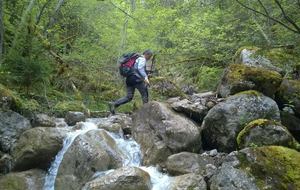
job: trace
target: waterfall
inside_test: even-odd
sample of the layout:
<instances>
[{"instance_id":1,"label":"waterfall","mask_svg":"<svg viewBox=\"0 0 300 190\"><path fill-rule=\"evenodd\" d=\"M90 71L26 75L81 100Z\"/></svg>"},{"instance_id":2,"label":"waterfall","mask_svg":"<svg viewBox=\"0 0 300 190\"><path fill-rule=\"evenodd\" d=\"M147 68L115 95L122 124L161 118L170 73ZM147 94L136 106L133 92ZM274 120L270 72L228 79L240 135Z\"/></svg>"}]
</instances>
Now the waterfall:
<instances>
[{"instance_id":1,"label":"waterfall","mask_svg":"<svg viewBox=\"0 0 300 190\"><path fill-rule=\"evenodd\" d=\"M158 170L156 167L150 166L149 167L141 166L141 152L139 144L134 140L132 138L128 139L124 139L122 135L109 132L109 134L115 141L119 149L122 153L123 166L127 166L138 167L143 170L149 173L151 180L152 186L152 190L164 190L168 189L168 187L172 178L167 175L160 172ZM64 155L72 144L76 137L87 132L91 130L97 129L97 123L103 121L100 119L88 120L90 122L82 122L82 129L71 132L67 136L64 141L62 150L59 152L52 163L45 180L44 186L43 190L55 190L54 185L55 187L55 181L60 164L62 162ZM102 171L96 172L92 178L94 179L98 177L105 175L115 170L110 170L106 171Z\"/></svg>"},{"instance_id":2,"label":"waterfall","mask_svg":"<svg viewBox=\"0 0 300 190\"><path fill-rule=\"evenodd\" d=\"M85 122L82 128L83 129L78 130L68 133L63 143L63 147L61 151L56 155L55 159L52 163L47 175L46 176L44 185L43 189L46 190L54 190L55 181L60 164L62 162L64 154L66 153L68 149L72 144L76 137L89 131L95 129L97 129L97 126L93 123Z\"/></svg>"}]
</instances>

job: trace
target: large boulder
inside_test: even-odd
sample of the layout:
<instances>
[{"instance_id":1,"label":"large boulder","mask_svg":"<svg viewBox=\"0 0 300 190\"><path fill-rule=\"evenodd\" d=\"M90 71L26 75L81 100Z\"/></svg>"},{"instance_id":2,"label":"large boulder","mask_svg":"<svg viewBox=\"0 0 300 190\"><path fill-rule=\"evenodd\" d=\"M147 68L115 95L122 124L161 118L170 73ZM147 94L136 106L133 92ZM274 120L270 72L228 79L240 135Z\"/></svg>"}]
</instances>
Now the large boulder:
<instances>
[{"instance_id":1,"label":"large boulder","mask_svg":"<svg viewBox=\"0 0 300 190\"><path fill-rule=\"evenodd\" d=\"M55 119L45 114L36 114L34 117L33 121L31 122L33 127L54 127L56 126Z\"/></svg>"},{"instance_id":2,"label":"large boulder","mask_svg":"<svg viewBox=\"0 0 300 190\"><path fill-rule=\"evenodd\" d=\"M179 176L176 177L172 179L172 182L170 186L170 190L207 190L207 186L205 181L203 177L200 175L195 174L191 173L192 174L187 174Z\"/></svg>"},{"instance_id":3,"label":"large boulder","mask_svg":"<svg viewBox=\"0 0 300 190\"><path fill-rule=\"evenodd\" d=\"M108 133L103 130L92 130L84 134L82 134L77 137L64 155L63 159L59 167L57 176L55 184L55 189L80 189L84 183L92 177L96 171L105 171L107 170L121 167L123 165L121 156L123 156L121 152L118 148L114 140Z\"/></svg>"},{"instance_id":4,"label":"large boulder","mask_svg":"<svg viewBox=\"0 0 300 190\"><path fill-rule=\"evenodd\" d=\"M187 118L177 114L165 105L165 104L157 102L150 102L142 107L133 117L133 127L132 131L134 139L140 144L143 157L143 161L146 165L150 164L154 164L165 161L169 155L180 152L185 151L194 152L198 152L201 148L201 138L200 131L197 125L193 122Z\"/></svg>"},{"instance_id":5,"label":"large boulder","mask_svg":"<svg viewBox=\"0 0 300 190\"><path fill-rule=\"evenodd\" d=\"M1 111L0 109L0 151L6 152L10 152L11 148L12 148L16 141L23 132L31 128L31 124L30 124L29 120L17 113L9 110L7 111Z\"/></svg>"},{"instance_id":6,"label":"large boulder","mask_svg":"<svg viewBox=\"0 0 300 190\"><path fill-rule=\"evenodd\" d=\"M66 123L71 126L75 125L78 122L85 121L86 119L86 115L85 117L84 113L80 112L68 111L70 112L67 112L65 119Z\"/></svg>"},{"instance_id":7,"label":"large boulder","mask_svg":"<svg viewBox=\"0 0 300 190\"><path fill-rule=\"evenodd\" d=\"M203 122L202 127L203 127L202 136L205 144L205 148L209 149L213 149L215 148L222 152L230 152L237 149L236 138L238 134L245 126L245 125L254 120L262 118L271 120L280 121L280 114L279 109L275 101L270 98L263 95L255 91L247 91L237 94L226 99L225 101L218 104L209 111Z\"/></svg>"},{"instance_id":8,"label":"large boulder","mask_svg":"<svg viewBox=\"0 0 300 190\"><path fill-rule=\"evenodd\" d=\"M34 170L30 170L22 172L12 173L10 173L4 176L0 177L0 186L1 190L39 190L43 189L43 186L45 178L46 172L41 170L35 169Z\"/></svg>"},{"instance_id":9,"label":"large boulder","mask_svg":"<svg viewBox=\"0 0 300 190\"><path fill-rule=\"evenodd\" d=\"M270 59L267 58L259 53L258 53L260 49L258 48L253 47L249 48L249 47L247 48L242 48L237 51L234 60L234 62L238 64L245 64L245 65L254 67L263 68L270 70L276 71L278 72L282 72L282 69L278 67L274 66Z\"/></svg>"},{"instance_id":10,"label":"large boulder","mask_svg":"<svg viewBox=\"0 0 300 190\"><path fill-rule=\"evenodd\" d=\"M242 64L230 64L224 73L218 88L218 93L223 97L227 97L242 91L249 90L256 90L268 96L272 97L278 89L282 81L282 76L278 72L265 69L261 68L250 67Z\"/></svg>"},{"instance_id":11,"label":"large boulder","mask_svg":"<svg viewBox=\"0 0 300 190\"><path fill-rule=\"evenodd\" d=\"M67 131L66 129L53 128L37 127L38 128L33 128L24 132L20 137L15 146L12 150L12 155L15 161L13 170L20 171L27 170L33 168L47 169L50 165L52 160L61 149L62 148L64 139L66 135Z\"/></svg>"},{"instance_id":12,"label":"large boulder","mask_svg":"<svg viewBox=\"0 0 300 190\"><path fill-rule=\"evenodd\" d=\"M172 81L166 78L162 77L153 77L155 78L151 78L151 88L153 89L153 93L158 96L173 97L181 96L185 96L181 89Z\"/></svg>"},{"instance_id":13,"label":"large boulder","mask_svg":"<svg viewBox=\"0 0 300 190\"><path fill-rule=\"evenodd\" d=\"M183 113L188 117L199 123L201 123L206 115L208 111L208 108L200 103L201 102L197 102L193 103L193 102L186 99L180 101L178 101L171 104L171 107L177 112Z\"/></svg>"},{"instance_id":14,"label":"large boulder","mask_svg":"<svg viewBox=\"0 0 300 190\"><path fill-rule=\"evenodd\" d=\"M253 146L277 145L284 146L292 148L296 148L296 141L286 128L283 126L278 122L273 121L265 119L259 119L249 123L239 134L237 138L237 142L240 149Z\"/></svg>"},{"instance_id":15,"label":"large boulder","mask_svg":"<svg viewBox=\"0 0 300 190\"><path fill-rule=\"evenodd\" d=\"M300 80L284 80L281 85L276 95L276 99L280 106L280 107L284 107L286 105L290 105L294 111L297 116L300 117Z\"/></svg>"},{"instance_id":16,"label":"large boulder","mask_svg":"<svg viewBox=\"0 0 300 190\"><path fill-rule=\"evenodd\" d=\"M249 148L236 152L231 153L218 172L210 181L210 189L213 190L231 189L235 190L244 189L264 189L268 190L279 189L294 189L292 190L300 189L300 153L294 150L288 148L277 146L264 146L266 147Z\"/></svg>"},{"instance_id":17,"label":"large boulder","mask_svg":"<svg viewBox=\"0 0 300 190\"><path fill-rule=\"evenodd\" d=\"M107 174L103 176L101 176L89 182L85 185L83 189L86 190L99 190L97 189L106 190L137 190L135 189L142 190L150 190L151 188L151 183L149 174L141 169L134 167L122 167Z\"/></svg>"},{"instance_id":18,"label":"large boulder","mask_svg":"<svg viewBox=\"0 0 300 190\"><path fill-rule=\"evenodd\" d=\"M204 176L208 175L207 174L206 172L207 168L212 166L217 167L221 165L222 161L226 154L218 153L214 150L210 152L206 152L202 154L198 154L186 152L183 152L169 156L166 162L166 168L168 172L172 175L181 175L191 173L198 173Z\"/></svg>"}]
</instances>

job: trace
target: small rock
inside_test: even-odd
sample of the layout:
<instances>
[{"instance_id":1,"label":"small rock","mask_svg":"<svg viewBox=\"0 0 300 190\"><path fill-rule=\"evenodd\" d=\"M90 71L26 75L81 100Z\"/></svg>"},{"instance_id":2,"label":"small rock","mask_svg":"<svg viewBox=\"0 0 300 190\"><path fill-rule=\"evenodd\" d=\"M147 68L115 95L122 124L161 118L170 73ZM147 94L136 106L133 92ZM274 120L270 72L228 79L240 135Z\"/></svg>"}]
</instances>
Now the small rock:
<instances>
[{"instance_id":1,"label":"small rock","mask_svg":"<svg viewBox=\"0 0 300 190\"><path fill-rule=\"evenodd\" d=\"M78 122L85 121L86 117L85 117L84 113L80 112L68 112L66 115L65 120L68 125L72 126L74 125Z\"/></svg>"},{"instance_id":2,"label":"small rock","mask_svg":"<svg viewBox=\"0 0 300 190\"><path fill-rule=\"evenodd\" d=\"M218 153L216 149L212 150L209 152L209 155L213 157L216 156L217 156Z\"/></svg>"},{"instance_id":3,"label":"small rock","mask_svg":"<svg viewBox=\"0 0 300 190\"><path fill-rule=\"evenodd\" d=\"M6 174L10 172L12 168L13 160L13 159L9 154L5 154L0 152L0 174Z\"/></svg>"},{"instance_id":4,"label":"small rock","mask_svg":"<svg viewBox=\"0 0 300 190\"><path fill-rule=\"evenodd\" d=\"M190 189L197 190L207 190L207 186L205 181L203 177L200 175L199 175L191 173L189 174L187 174L175 177L172 181L170 186L170 190L192 190Z\"/></svg>"}]
</instances>

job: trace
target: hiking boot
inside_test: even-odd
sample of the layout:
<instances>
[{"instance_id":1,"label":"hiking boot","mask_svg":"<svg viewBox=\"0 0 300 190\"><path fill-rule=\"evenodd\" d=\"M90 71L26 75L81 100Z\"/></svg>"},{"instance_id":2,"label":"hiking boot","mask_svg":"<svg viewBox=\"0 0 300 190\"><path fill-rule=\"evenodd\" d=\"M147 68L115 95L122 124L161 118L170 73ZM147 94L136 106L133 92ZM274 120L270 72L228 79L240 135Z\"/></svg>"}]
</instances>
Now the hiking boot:
<instances>
[{"instance_id":1,"label":"hiking boot","mask_svg":"<svg viewBox=\"0 0 300 190\"><path fill-rule=\"evenodd\" d=\"M112 115L115 115L115 104L112 102L110 102L109 105L109 110Z\"/></svg>"}]
</instances>

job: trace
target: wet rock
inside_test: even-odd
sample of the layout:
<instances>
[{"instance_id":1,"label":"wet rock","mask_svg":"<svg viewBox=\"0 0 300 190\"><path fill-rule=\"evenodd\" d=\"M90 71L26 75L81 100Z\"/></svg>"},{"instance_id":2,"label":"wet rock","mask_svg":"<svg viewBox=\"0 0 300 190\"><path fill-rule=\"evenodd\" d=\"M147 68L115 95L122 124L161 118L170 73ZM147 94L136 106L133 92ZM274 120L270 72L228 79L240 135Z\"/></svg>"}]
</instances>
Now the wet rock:
<instances>
[{"instance_id":1,"label":"wet rock","mask_svg":"<svg viewBox=\"0 0 300 190\"><path fill-rule=\"evenodd\" d=\"M105 171L110 169L117 168L122 166L122 152L118 148L114 140L108 133L103 130L92 130L84 134L78 136L74 141L65 154L61 163L58 170L58 173L55 184L55 189L79 189L93 176L96 171Z\"/></svg>"},{"instance_id":2,"label":"wet rock","mask_svg":"<svg viewBox=\"0 0 300 190\"><path fill-rule=\"evenodd\" d=\"M103 176L97 178L89 182L85 185L83 189L86 190L99 190L97 189L106 190L137 190L135 189L142 190L150 190L151 186L150 177L148 173L138 168L134 167L124 167L119 169L118 169L111 172Z\"/></svg>"},{"instance_id":3,"label":"wet rock","mask_svg":"<svg viewBox=\"0 0 300 190\"><path fill-rule=\"evenodd\" d=\"M201 149L201 141L200 130L197 125L187 118L175 113L175 112L168 108L165 104L157 102L150 102L142 107L133 117L133 136L136 141L141 145L141 149L143 156L143 161L145 165L159 163L165 161L170 154L184 151L197 152Z\"/></svg>"},{"instance_id":4,"label":"wet rock","mask_svg":"<svg viewBox=\"0 0 300 190\"><path fill-rule=\"evenodd\" d=\"M187 152L183 152L169 156L166 162L166 167L168 171L171 175L180 175L190 173L197 173L203 175L201 176L206 176L206 171L207 165L213 165L217 168L221 164L226 154L214 152L207 152L200 155L200 154L191 153ZM211 153L214 156L210 156Z\"/></svg>"},{"instance_id":5,"label":"wet rock","mask_svg":"<svg viewBox=\"0 0 300 190\"><path fill-rule=\"evenodd\" d=\"M225 71L220 84L218 88L218 93L223 97L227 97L236 93L248 90L256 90L266 95L266 96L273 97L275 93L278 89L282 81L282 76L277 72L261 68L250 67L245 65L239 64L231 64Z\"/></svg>"},{"instance_id":6,"label":"wet rock","mask_svg":"<svg viewBox=\"0 0 300 190\"><path fill-rule=\"evenodd\" d=\"M235 63L241 64L245 64L245 65L259 68L263 68L274 71L279 72L279 73L282 72L282 69L278 67L274 66L270 60L256 52L260 49L256 48L252 48L250 49L244 48L246 49L241 49L239 55L236 55Z\"/></svg>"},{"instance_id":7,"label":"wet rock","mask_svg":"<svg viewBox=\"0 0 300 190\"><path fill-rule=\"evenodd\" d=\"M200 104L200 102L194 103L186 99L180 101L172 103L171 106L176 112L184 113L186 116L190 118L199 123L201 123L206 115L208 111L208 108Z\"/></svg>"},{"instance_id":8,"label":"wet rock","mask_svg":"<svg viewBox=\"0 0 300 190\"><path fill-rule=\"evenodd\" d=\"M125 114L118 114L116 115L110 116L106 118L101 120L97 125L99 128L104 129L108 131L118 133L119 133L121 129L125 135L127 134L131 134L132 122L132 118Z\"/></svg>"},{"instance_id":9,"label":"wet rock","mask_svg":"<svg viewBox=\"0 0 300 190\"><path fill-rule=\"evenodd\" d=\"M236 152L231 153L228 157L227 162L224 162L221 169L217 173L211 180L211 185L210 189L264 189L268 190L279 189L299 189L300 185L300 161L300 153L294 150L288 148L277 146L263 146L265 147L249 148ZM255 183L257 188L253 187Z\"/></svg>"},{"instance_id":10,"label":"wet rock","mask_svg":"<svg viewBox=\"0 0 300 190\"><path fill-rule=\"evenodd\" d=\"M207 190L207 186L205 181L203 177L200 175L194 174L190 173L192 174L189 174L178 176L174 178L172 184L171 182L170 190Z\"/></svg>"},{"instance_id":11,"label":"wet rock","mask_svg":"<svg viewBox=\"0 0 300 190\"><path fill-rule=\"evenodd\" d=\"M207 115L204 119L202 126L203 130L202 133L202 137L204 141L204 147L207 149L216 149L222 152L230 152L236 150L237 147L236 138L239 132L243 129L245 125L254 120L262 118L278 121L280 121L280 116L279 109L275 101L270 98L263 95L255 91L246 91L239 94L229 97L225 101L218 104L209 111Z\"/></svg>"},{"instance_id":12,"label":"wet rock","mask_svg":"<svg viewBox=\"0 0 300 190\"><path fill-rule=\"evenodd\" d=\"M240 149L242 149L246 147L256 146L273 145L277 145L284 146L292 148L296 148L296 141L286 128L283 126L278 122L276 122L264 119L259 119L249 123L239 134L237 138L237 142Z\"/></svg>"},{"instance_id":13,"label":"wet rock","mask_svg":"<svg viewBox=\"0 0 300 190\"><path fill-rule=\"evenodd\" d=\"M30 170L22 172L10 173L4 176L0 177L0 186L2 190L39 190L43 189L43 186L46 173L45 171L34 169L35 170Z\"/></svg>"},{"instance_id":14,"label":"wet rock","mask_svg":"<svg viewBox=\"0 0 300 190\"><path fill-rule=\"evenodd\" d=\"M13 161L12 157L8 154L7 154L0 152L0 175L2 174L6 174L10 172L12 168Z\"/></svg>"},{"instance_id":15,"label":"wet rock","mask_svg":"<svg viewBox=\"0 0 300 190\"><path fill-rule=\"evenodd\" d=\"M73 112L69 111L66 115L65 120L68 125L72 126L76 124L78 122L85 121L86 117L85 117L84 113L80 112Z\"/></svg>"},{"instance_id":16,"label":"wet rock","mask_svg":"<svg viewBox=\"0 0 300 190\"><path fill-rule=\"evenodd\" d=\"M284 80L281 85L276 95L276 100L280 106L281 107L288 105L293 109L296 115L296 116L300 117L300 80Z\"/></svg>"},{"instance_id":17,"label":"wet rock","mask_svg":"<svg viewBox=\"0 0 300 190\"><path fill-rule=\"evenodd\" d=\"M300 141L300 118L296 117L295 115L285 111L282 111L280 112L282 124L287 127L287 128L299 143Z\"/></svg>"},{"instance_id":18,"label":"wet rock","mask_svg":"<svg viewBox=\"0 0 300 190\"><path fill-rule=\"evenodd\" d=\"M0 109L0 150L4 152L9 152L16 141L23 132L31 128L31 126L30 122L26 118L15 112L11 111L1 111Z\"/></svg>"},{"instance_id":19,"label":"wet rock","mask_svg":"<svg viewBox=\"0 0 300 190\"><path fill-rule=\"evenodd\" d=\"M39 127L28 130L21 135L19 140L17 141L16 145L12 150L12 155L15 161L14 167L13 169L17 171L21 171L30 169L35 168L46 169L50 166L51 162L56 155L62 148L64 139L66 135L67 131L66 129L50 128Z\"/></svg>"},{"instance_id":20,"label":"wet rock","mask_svg":"<svg viewBox=\"0 0 300 190\"><path fill-rule=\"evenodd\" d=\"M35 127L55 127L56 125L54 118L47 116L49 115L43 114L36 114L32 122L32 126Z\"/></svg>"}]
</instances>

